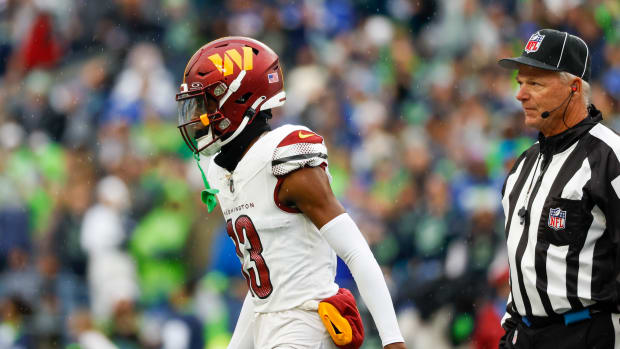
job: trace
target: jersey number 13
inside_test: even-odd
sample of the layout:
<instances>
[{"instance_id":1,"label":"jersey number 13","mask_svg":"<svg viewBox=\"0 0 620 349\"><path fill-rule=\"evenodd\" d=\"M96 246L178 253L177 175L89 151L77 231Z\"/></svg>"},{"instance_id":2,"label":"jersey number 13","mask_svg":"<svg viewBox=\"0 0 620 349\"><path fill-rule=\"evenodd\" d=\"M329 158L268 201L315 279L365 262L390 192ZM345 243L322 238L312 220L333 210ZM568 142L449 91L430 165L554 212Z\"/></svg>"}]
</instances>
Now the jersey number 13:
<instances>
[{"instance_id":1,"label":"jersey number 13","mask_svg":"<svg viewBox=\"0 0 620 349\"><path fill-rule=\"evenodd\" d=\"M241 252L241 248L247 249L250 255L250 259L254 262L254 267L249 267L256 270L245 270L242 265L241 270L247 282L249 287L254 295L262 299L267 298L271 293L273 289L271 282L269 269L262 255L263 247L259 236L251 219L246 215L241 215L236 220L233 227L232 219L227 219L227 233L233 241L235 245L237 255L243 260L243 256ZM245 237L248 241L248 246L246 246Z\"/></svg>"}]
</instances>

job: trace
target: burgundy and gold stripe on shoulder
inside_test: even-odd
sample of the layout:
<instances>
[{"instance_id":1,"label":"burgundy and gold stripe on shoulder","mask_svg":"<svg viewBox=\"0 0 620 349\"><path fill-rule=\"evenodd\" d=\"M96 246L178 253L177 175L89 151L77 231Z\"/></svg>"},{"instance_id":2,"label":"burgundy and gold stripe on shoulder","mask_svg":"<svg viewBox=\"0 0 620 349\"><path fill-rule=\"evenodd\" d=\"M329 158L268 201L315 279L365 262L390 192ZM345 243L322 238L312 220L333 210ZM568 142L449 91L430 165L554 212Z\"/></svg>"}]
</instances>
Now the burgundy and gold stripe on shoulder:
<instances>
[{"instance_id":1,"label":"burgundy and gold stripe on shoulder","mask_svg":"<svg viewBox=\"0 0 620 349\"><path fill-rule=\"evenodd\" d=\"M294 144L301 143L310 143L312 144L323 143L323 137L313 132L305 130L295 130L285 137L278 145L278 147L281 147Z\"/></svg>"}]
</instances>

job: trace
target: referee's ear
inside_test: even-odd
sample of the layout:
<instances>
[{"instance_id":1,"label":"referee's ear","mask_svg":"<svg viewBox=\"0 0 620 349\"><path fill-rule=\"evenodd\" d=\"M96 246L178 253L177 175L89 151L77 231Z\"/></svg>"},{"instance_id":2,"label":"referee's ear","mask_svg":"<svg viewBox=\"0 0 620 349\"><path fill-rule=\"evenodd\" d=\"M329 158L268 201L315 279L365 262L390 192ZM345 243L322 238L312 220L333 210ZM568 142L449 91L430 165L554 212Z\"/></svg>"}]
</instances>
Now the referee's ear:
<instances>
[{"instance_id":1,"label":"referee's ear","mask_svg":"<svg viewBox=\"0 0 620 349\"><path fill-rule=\"evenodd\" d=\"M578 95L581 93L582 87L582 81L580 78L576 78L572 81L571 85L571 89L573 93Z\"/></svg>"}]
</instances>

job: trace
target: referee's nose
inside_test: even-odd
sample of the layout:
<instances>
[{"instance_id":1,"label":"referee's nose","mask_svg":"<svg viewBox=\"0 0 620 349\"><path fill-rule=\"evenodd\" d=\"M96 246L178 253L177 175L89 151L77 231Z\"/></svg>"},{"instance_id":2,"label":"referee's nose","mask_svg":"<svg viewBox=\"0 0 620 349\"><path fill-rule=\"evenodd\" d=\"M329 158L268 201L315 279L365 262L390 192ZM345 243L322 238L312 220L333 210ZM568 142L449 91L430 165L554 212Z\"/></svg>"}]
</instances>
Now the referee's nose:
<instances>
[{"instance_id":1,"label":"referee's nose","mask_svg":"<svg viewBox=\"0 0 620 349\"><path fill-rule=\"evenodd\" d=\"M522 83L520 86L518 91L515 97L518 100L522 103L526 102L530 97L530 95L527 89L527 85L526 83Z\"/></svg>"}]
</instances>

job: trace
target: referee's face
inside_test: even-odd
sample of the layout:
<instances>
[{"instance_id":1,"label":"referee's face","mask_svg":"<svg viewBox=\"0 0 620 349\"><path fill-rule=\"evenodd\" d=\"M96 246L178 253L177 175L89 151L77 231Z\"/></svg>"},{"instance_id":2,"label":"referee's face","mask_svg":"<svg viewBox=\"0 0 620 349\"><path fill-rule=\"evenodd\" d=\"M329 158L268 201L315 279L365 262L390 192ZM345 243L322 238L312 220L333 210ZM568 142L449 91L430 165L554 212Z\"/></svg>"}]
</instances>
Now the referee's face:
<instances>
[{"instance_id":1,"label":"referee's face","mask_svg":"<svg viewBox=\"0 0 620 349\"><path fill-rule=\"evenodd\" d=\"M553 116L544 119L540 116L543 112L552 110L562 103L562 102L571 91L562 80L557 72L545 70L525 65L520 65L516 79L520 87L516 97L521 102L525 117L525 125L536 129L546 134L545 130L552 130L558 120Z\"/></svg>"}]
</instances>

